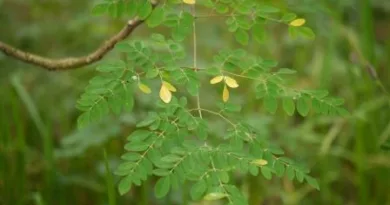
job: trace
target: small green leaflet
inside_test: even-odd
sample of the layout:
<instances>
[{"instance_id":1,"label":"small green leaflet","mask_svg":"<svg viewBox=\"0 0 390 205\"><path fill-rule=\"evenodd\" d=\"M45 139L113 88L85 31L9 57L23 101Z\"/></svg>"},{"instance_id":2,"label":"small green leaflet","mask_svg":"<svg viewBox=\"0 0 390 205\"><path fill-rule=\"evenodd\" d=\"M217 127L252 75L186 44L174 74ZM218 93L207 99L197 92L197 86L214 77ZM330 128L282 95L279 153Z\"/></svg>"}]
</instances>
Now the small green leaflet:
<instances>
[{"instance_id":1,"label":"small green leaflet","mask_svg":"<svg viewBox=\"0 0 390 205\"><path fill-rule=\"evenodd\" d=\"M157 26L163 23L165 19L165 9L164 11L163 7L156 7L152 12L149 18L147 18L146 22L148 25L148 26L152 28Z\"/></svg>"},{"instance_id":2,"label":"small green leaflet","mask_svg":"<svg viewBox=\"0 0 390 205\"><path fill-rule=\"evenodd\" d=\"M161 198L167 195L169 191L170 187L170 180L169 176L168 176L160 178L156 183L155 188L155 194L157 198Z\"/></svg>"},{"instance_id":3,"label":"small green leaflet","mask_svg":"<svg viewBox=\"0 0 390 205\"><path fill-rule=\"evenodd\" d=\"M141 4L138 11L138 15L141 20L145 20L151 13L153 8L152 7L151 2L150 4L149 0L145 0L143 4Z\"/></svg>"},{"instance_id":4,"label":"small green leaflet","mask_svg":"<svg viewBox=\"0 0 390 205\"><path fill-rule=\"evenodd\" d=\"M125 176L127 177L121 179L118 186L118 190L121 196L122 195L123 195L130 191L132 182L130 174L129 176Z\"/></svg>"},{"instance_id":5,"label":"small green leaflet","mask_svg":"<svg viewBox=\"0 0 390 205\"><path fill-rule=\"evenodd\" d=\"M308 115L310 107L309 109L309 107L310 99L306 96L300 96L302 97L298 98L297 103L297 110L300 115L304 116L304 117Z\"/></svg>"},{"instance_id":6,"label":"small green leaflet","mask_svg":"<svg viewBox=\"0 0 390 205\"><path fill-rule=\"evenodd\" d=\"M269 180L272 179L272 172L270 168L265 166L261 167L261 172L264 177L265 178Z\"/></svg>"},{"instance_id":7,"label":"small green leaflet","mask_svg":"<svg viewBox=\"0 0 390 205\"><path fill-rule=\"evenodd\" d=\"M315 189L320 190L319 184L318 184L317 180L312 177L311 177L307 175L306 174L305 178L308 184L315 188Z\"/></svg>"},{"instance_id":8,"label":"small green leaflet","mask_svg":"<svg viewBox=\"0 0 390 205\"><path fill-rule=\"evenodd\" d=\"M234 35L236 40L238 40L236 41L243 45L247 45L249 40L249 36L247 32L246 31L242 29L238 29L235 33Z\"/></svg>"},{"instance_id":9,"label":"small green leaflet","mask_svg":"<svg viewBox=\"0 0 390 205\"><path fill-rule=\"evenodd\" d=\"M191 196L191 197L193 200L197 200L201 199L203 195L206 191L207 189L207 185L205 181L203 180L199 180L198 182L193 185L190 192Z\"/></svg>"},{"instance_id":10,"label":"small green leaflet","mask_svg":"<svg viewBox=\"0 0 390 205\"><path fill-rule=\"evenodd\" d=\"M278 103L275 97L271 96L266 96L264 99L264 106L267 111L273 114L275 114L276 111L278 106Z\"/></svg>"},{"instance_id":11,"label":"small green leaflet","mask_svg":"<svg viewBox=\"0 0 390 205\"><path fill-rule=\"evenodd\" d=\"M292 116L294 114L295 108L294 100L291 98L284 98L282 102L283 108L286 113L290 116Z\"/></svg>"}]
</instances>

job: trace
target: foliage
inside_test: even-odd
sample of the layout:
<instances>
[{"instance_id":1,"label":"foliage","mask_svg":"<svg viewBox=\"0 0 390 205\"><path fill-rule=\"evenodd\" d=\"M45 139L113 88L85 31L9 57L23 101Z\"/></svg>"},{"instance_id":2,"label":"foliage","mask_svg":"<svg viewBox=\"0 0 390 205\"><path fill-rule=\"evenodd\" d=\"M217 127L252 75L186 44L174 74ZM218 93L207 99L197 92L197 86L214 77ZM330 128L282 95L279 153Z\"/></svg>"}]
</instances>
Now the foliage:
<instances>
[{"instance_id":1,"label":"foliage","mask_svg":"<svg viewBox=\"0 0 390 205\"><path fill-rule=\"evenodd\" d=\"M151 1L120 1L104 1L94 7L93 13L98 14L108 13L111 17L136 16L145 20L149 28L163 25L171 28L171 38L158 34L153 34L148 42L135 40L118 44L115 50L123 54L124 58L102 63L96 68L101 74L93 78L78 101L78 108L84 112L77 121L80 127L92 122L97 122L110 113L119 114L124 111L131 111L134 106L134 86L147 95L157 93L147 82L156 81L160 83L159 96L162 100L156 103L157 109L148 113L147 117L137 124L138 129L129 135L124 148L127 152L122 155L123 161L116 170L116 174L123 177L118 186L120 194L128 193L132 185L139 186L151 176L160 177L155 186L155 195L160 198L167 195L169 191L177 189L187 181L194 181L190 193L193 200L212 200L225 199L230 204L248 204L246 199L232 179L234 173L256 175L260 174L269 181L273 176L281 177L286 175L290 180L305 181L312 186L319 189L317 181L309 175L309 170L304 166L284 156L283 150L263 137L258 130L238 117L242 106L232 103L231 97L240 89L241 80L250 80L257 98L261 99L265 110L272 114L276 113L279 103L287 115L292 116L296 112L306 117L312 109L315 113L330 115L346 115L347 111L340 106L345 102L341 99L328 97L328 92L323 90L308 90L292 88L288 84L288 76L294 74L294 70L286 68L274 69L279 64L275 61L251 55L244 49L224 49L219 51L206 68L197 67L196 46L196 21L199 17L194 7L204 7L219 15L225 15L228 31L232 32L238 43L246 46L250 41L249 32L253 39L261 43L265 41L265 25L274 22L286 24L292 37L300 36L314 38L313 32L307 27L303 27L305 20L290 12L283 12L278 8L251 0L201 1L197 2L188 0L180 1L171 0L162 2L156 8ZM215 102L214 109L203 109L199 92L212 86L202 80L209 75L211 85L222 89L220 101ZM214 134L209 122L211 116L217 117L228 125L224 137ZM193 34L193 65L189 65L184 61L186 54L181 42ZM196 107L191 106L193 98L196 103Z\"/></svg>"}]
</instances>

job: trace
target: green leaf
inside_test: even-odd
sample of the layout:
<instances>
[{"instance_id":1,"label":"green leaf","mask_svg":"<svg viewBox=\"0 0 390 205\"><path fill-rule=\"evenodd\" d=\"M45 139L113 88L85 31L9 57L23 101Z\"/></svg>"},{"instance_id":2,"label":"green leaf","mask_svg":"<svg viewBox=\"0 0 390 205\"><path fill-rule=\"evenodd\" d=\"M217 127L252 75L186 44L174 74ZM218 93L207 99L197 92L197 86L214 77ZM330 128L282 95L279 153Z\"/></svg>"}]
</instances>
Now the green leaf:
<instances>
[{"instance_id":1,"label":"green leaf","mask_svg":"<svg viewBox=\"0 0 390 205\"><path fill-rule=\"evenodd\" d=\"M290 26L289 25L288 30L289 35L292 39L296 39L299 33L298 32L298 28L300 27L296 27Z\"/></svg>"},{"instance_id":2,"label":"green leaf","mask_svg":"<svg viewBox=\"0 0 390 205\"><path fill-rule=\"evenodd\" d=\"M113 3L110 3L108 8L108 12L111 17L116 18L118 17L118 8L116 4L117 3L111 2Z\"/></svg>"},{"instance_id":3,"label":"green leaf","mask_svg":"<svg viewBox=\"0 0 390 205\"><path fill-rule=\"evenodd\" d=\"M116 2L117 12L117 17L121 17L125 12L126 10L126 6L125 1L121 0L122 1L118 1Z\"/></svg>"},{"instance_id":4,"label":"green leaf","mask_svg":"<svg viewBox=\"0 0 390 205\"><path fill-rule=\"evenodd\" d=\"M158 69L156 69L152 68L154 69L149 69L146 74L145 77L149 79L150 79L154 78L158 76L160 72Z\"/></svg>"},{"instance_id":5,"label":"green leaf","mask_svg":"<svg viewBox=\"0 0 390 205\"><path fill-rule=\"evenodd\" d=\"M289 23L294 20L297 16L295 13L286 13L282 16L281 21L282 21L286 23Z\"/></svg>"},{"instance_id":6,"label":"green leaf","mask_svg":"<svg viewBox=\"0 0 390 205\"><path fill-rule=\"evenodd\" d=\"M283 104L283 108L286 113L290 116L292 116L294 114L295 108L294 100L290 98L284 98L282 102Z\"/></svg>"},{"instance_id":7,"label":"green leaf","mask_svg":"<svg viewBox=\"0 0 390 205\"><path fill-rule=\"evenodd\" d=\"M121 85L122 89L119 94L117 95L122 97L123 106L124 110L128 112L132 111L132 110L134 106L134 100L132 91L129 84L123 84Z\"/></svg>"},{"instance_id":8,"label":"green leaf","mask_svg":"<svg viewBox=\"0 0 390 205\"><path fill-rule=\"evenodd\" d=\"M138 143L130 142L132 143L128 143L124 146L125 150L130 151L145 151L149 146L149 144L147 143L142 143L136 142Z\"/></svg>"},{"instance_id":9,"label":"green leaf","mask_svg":"<svg viewBox=\"0 0 390 205\"><path fill-rule=\"evenodd\" d=\"M249 171L253 176L257 176L259 172L259 171L258 167L252 164L249 166Z\"/></svg>"},{"instance_id":10,"label":"green leaf","mask_svg":"<svg viewBox=\"0 0 390 205\"><path fill-rule=\"evenodd\" d=\"M191 197L193 200L197 200L201 199L201 198L206 191L207 189L207 185L205 181L204 180L200 180L192 186L190 193Z\"/></svg>"},{"instance_id":11,"label":"green leaf","mask_svg":"<svg viewBox=\"0 0 390 205\"><path fill-rule=\"evenodd\" d=\"M238 29L234 34L235 38L237 41L238 42L243 45L247 45L249 40L249 36L247 32L246 31L242 29Z\"/></svg>"},{"instance_id":12,"label":"green leaf","mask_svg":"<svg viewBox=\"0 0 390 205\"><path fill-rule=\"evenodd\" d=\"M307 116L309 112L309 106L310 100L309 98L305 96L301 96L297 101L297 110L299 114L303 116Z\"/></svg>"},{"instance_id":13,"label":"green leaf","mask_svg":"<svg viewBox=\"0 0 390 205\"><path fill-rule=\"evenodd\" d=\"M78 117L77 122L78 128L82 128L86 126L89 122L90 121L89 116L90 116L90 112L89 111L84 113Z\"/></svg>"},{"instance_id":14,"label":"green leaf","mask_svg":"<svg viewBox=\"0 0 390 205\"><path fill-rule=\"evenodd\" d=\"M153 169L153 174L157 176L168 176L170 173L171 175L170 170L164 169L155 169L154 171Z\"/></svg>"},{"instance_id":15,"label":"green leaf","mask_svg":"<svg viewBox=\"0 0 390 205\"><path fill-rule=\"evenodd\" d=\"M293 180L295 176L295 172L294 168L290 165L289 167L288 165L286 170L287 176L289 180Z\"/></svg>"},{"instance_id":16,"label":"green leaf","mask_svg":"<svg viewBox=\"0 0 390 205\"><path fill-rule=\"evenodd\" d=\"M209 194L205 195L203 199L207 201L219 200L220 199L224 198L228 196L226 193L218 192L210 192L212 193L207 193Z\"/></svg>"},{"instance_id":17,"label":"green leaf","mask_svg":"<svg viewBox=\"0 0 390 205\"><path fill-rule=\"evenodd\" d=\"M133 0L131 1L127 1L127 5L126 14L131 17L135 15L136 15L138 9L139 3L138 1Z\"/></svg>"},{"instance_id":18,"label":"green leaf","mask_svg":"<svg viewBox=\"0 0 390 205\"><path fill-rule=\"evenodd\" d=\"M96 15L100 15L106 12L107 12L109 5L108 3L104 2L102 3L101 3L94 5L94 8L93 6L91 13L92 11L92 14Z\"/></svg>"},{"instance_id":19,"label":"green leaf","mask_svg":"<svg viewBox=\"0 0 390 205\"><path fill-rule=\"evenodd\" d=\"M152 112L151 111L148 115L148 117L142 121L137 124L136 127L145 127L152 124L154 122L158 119L159 119L159 117L156 113Z\"/></svg>"},{"instance_id":20,"label":"green leaf","mask_svg":"<svg viewBox=\"0 0 390 205\"><path fill-rule=\"evenodd\" d=\"M168 176L166 177L161 178L156 182L155 189L155 194L157 198L161 198L165 196L169 192L170 184L170 177Z\"/></svg>"},{"instance_id":21,"label":"green leaf","mask_svg":"<svg viewBox=\"0 0 390 205\"><path fill-rule=\"evenodd\" d=\"M305 178L308 184L317 189L318 190L320 190L319 184L318 184L317 180L309 176L305 176Z\"/></svg>"},{"instance_id":22,"label":"green leaf","mask_svg":"<svg viewBox=\"0 0 390 205\"><path fill-rule=\"evenodd\" d=\"M162 158L161 159L162 162L169 162L167 163L176 162L182 160L182 157L175 155L171 154L166 156L165 156Z\"/></svg>"},{"instance_id":23,"label":"green leaf","mask_svg":"<svg viewBox=\"0 0 390 205\"><path fill-rule=\"evenodd\" d=\"M128 141L142 141L148 137L152 134L150 131L146 130L138 130L134 131L131 135L130 134L127 138Z\"/></svg>"},{"instance_id":24,"label":"green leaf","mask_svg":"<svg viewBox=\"0 0 390 205\"><path fill-rule=\"evenodd\" d=\"M202 121L197 123L199 123L199 124L196 130L196 133L199 138L203 140L206 140L208 136L207 123L206 123Z\"/></svg>"},{"instance_id":25,"label":"green leaf","mask_svg":"<svg viewBox=\"0 0 390 205\"><path fill-rule=\"evenodd\" d=\"M229 7L224 4L218 3L215 8L216 11L221 14L227 13L229 11Z\"/></svg>"},{"instance_id":26,"label":"green leaf","mask_svg":"<svg viewBox=\"0 0 390 205\"><path fill-rule=\"evenodd\" d=\"M130 153L127 153L121 156L121 159L128 161L135 161L141 159L142 156L138 153L132 152L128 152Z\"/></svg>"},{"instance_id":27,"label":"green leaf","mask_svg":"<svg viewBox=\"0 0 390 205\"><path fill-rule=\"evenodd\" d=\"M129 175L125 177L120 180L118 187L118 192L119 190L120 195L123 195L129 192L131 188L132 180L131 175Z\"/></svg>"},{"instance_id":28,"label":"green leaf","mask_svg":"<svg viewBox=\"0 0 390 205\"><path fill-rule=\"evenodd\" d=\"M252 28L252 34L254 39L259 43L264 43L264 42L266 39L266 34L264 24L259 23L255 24Z\"/></svg>"},{"instance_id":29,"label":"green leaf","mask_svg":"<svg viewBox=\"0 0 390 205\"><path fill-rule=\"evenodd\" d=\"M140 6L138 11L138 15L141 20L145 20L150 14L151 13L153 8L152 7L151 2L150 4L149 0L145 0L143 4L140 5L142 6Z\"/></svg>"},{"instance_id":30,"label":"green leaf","mask_svg":"<svg viewBox=\"0 0 390 205\"><path fill-rule=\"evenodd\" d=\"M109 104L110 108L114 114L119 115L121 113L122 109L122 104L123 106L121 99L117 96L115 95L110 96L107 100L108 104Z\"/></svg>"},{"instance_id":31,"label":"green leaf","mask_svg":"<svg viewBox=\"0 0 390 205\"><path fill-rule=\"evenodd\" d=\"M165 11L162 7L158 7L154 9L149 17L147 18L146 23L147 23L149 27L155 27L161 24L165 19Z\"/></svg>"},{"instance_id":32,"label":"green leaf","mask_svg":"<svg viewBox=\"0 0 390 205\"><path fill-rule=\"evenodd\" d=\"M193 96L197 96L199 92L199 86L200 88L199 82L198 82L195 80L189 79L191 80L187 83L186 88L189 94Z\"/></svg>"},{"instance_id":33,"label":"green leaf","mask_svg":"<svg viewBox=\"0 0 390 205\"><path fill-rule=\"evenodd\" d=\"M296 177L299 182L303 182L304 178L304 173L300 171L297 170L296 173Z\"/></svg>"},{"instance_id":34,"label":"green leaf","mask_svg":"<svg viewBox=\"0 0 390 205\"><path fill-rule=\"evenodd\" d=\"M298 34L303 37L309 39L314 39L315 37L315 35L313 31L311 31L313 30L307 27L297 27Z\"/></svg>"},{"instance_id":35,"label":"green leaf","mask_svg":"<svg viewBox=\"0 0 390 205\"><path fill-rule=\"evenodd\" d=\"M266 13L275 13L280 11L281 10L277 8L270 5L262 5L258 7L258 11Z\"/></svg>"},{"instance_id":36,"label":"green leaf","mask_svg":"<svg viewBox=\"0 0 390 205\"><path fill-rule=\"evenodd\" d=\"M225 110L223 111L232 112L240 112L241 110L241 105L234 104L232 103L227 102L223 104L221 102L222 106L221 106L222 108L221 109Z\"/></svg>"},{"instance_id":37,"label":"green leaf","mask_svg":"<svg viewBox=\"0 0 390 205\"><path fill-rule=\"evenodd\" d=\"M187 35L191 33L192 31L192 24L194 20L194 18L191 14L187 12L186 12L181 13L181 14L176 22L176 24L172 32L172 36L174 40L179 41L183 41Z\"/></svg>"},{"instance_id":38,"label":"green leaf","mask_svg":"<svg viewBox=\"0 0 390 205\"><path fill-rule=\"evenodd\" d=\"M272 174L271 169L265 166L264 166L262 167L261 168L261 172L264 177L269 180L272 179Z\"/></svg>"},{"instance_id":39,"label":"green leaf","mask_svg":"<svg viewBox=\"0 0 390 205\"><path fill-rule=\"evenodd\" d=\"M266 96L264 99L264 106L267 111L273 114L275 114L276 110L277 110L278 104L276 98L271 96Z\"/></svg>"},{"instance_id":40,"label":"green leaf","mask_svg":"<svg viewBox=\"0 0 390 205\"><path fill-rule=\"evenodd\" d=\"M274 169L276 173L277 176L281 177L283 176L285 171L285 167L283 163L281 161L277 160L274 163Z\"/></svg>"}]
</instances>

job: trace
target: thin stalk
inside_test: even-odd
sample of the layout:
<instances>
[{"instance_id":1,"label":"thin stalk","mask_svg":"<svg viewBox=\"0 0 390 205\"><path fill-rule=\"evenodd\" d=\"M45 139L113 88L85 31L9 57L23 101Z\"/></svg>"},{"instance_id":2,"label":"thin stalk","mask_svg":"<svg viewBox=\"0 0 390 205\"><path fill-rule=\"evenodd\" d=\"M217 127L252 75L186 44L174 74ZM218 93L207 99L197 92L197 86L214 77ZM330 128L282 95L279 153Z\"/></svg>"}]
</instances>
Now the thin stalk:
<instances>
[{"instance_id":1,"label":"thin stalk","mask_svg":"<svg viewBox=\"0 0 390 205\"><path fill-rule=\"evenodd\" d=\"M368 141L367 136L371 135L375 136L371 129L370 123L366 122L358 121L356 129L357 137L355 146L357 174L358 200L358 204L364 205L370 203L370 193L369 189L370 179L366 170L367 160L367 156L372 145L376 140L371 138ZM374 46L373 23L371 5L370 0L359 0L360 14L360 44L362 48L362 55L367 61L372 63L374 60ZM365 100L372 97L373 91L372 86L370 86L370 83L367 83L367 87L364 91L363 95L359 95L359 100Z\"/></svg>"},{"instance_id":2,"label":"thin stalk","mask_svg":"<svg viewBox=\"0 0 390 205\"><path fill-rule=\"evenodd\" d=\"M0 127L1 125L0 134L0 178L3 184L1 185L4 187L12 187L12 179L11 177L12 171L11 169L12 167L10 163L9 156L7 156L8 149L9 139L11 135L11 125L10 120L7 119L6 115L1 115L0 120ZM11 204L12 202L12 194L13 194L11 189L3 189L3 197L0 197L0 204ZM7 113L6 106L7 105L5 100L3 101L4 100L0 101L1 105L0 110L1 113ZM1 96L3 100L8 98L5 98L5 93L0 93L0 98Z\"/></svg>"},{"instance_id":3,"label":"thin stalk","mask_svg":"<svg viewBox=\"0 0 390 205\"><path fill-rule=\"evenodd\" d=\"M194 19L193 22L193 67L195 68L195 72L197 72L197 43L196 26L196 19ZM199 92L196 98L197 102L198 112L201 119L202 117L202 112L200 108L200 94ZM196 15L196 8L195 3L192 7L193 16L195 17Z\"/></svg>"},{"instance_id":4,"label":"thin stalk","mask_svg":"<svg viewBox=\"0 0 390 205\"><path fill-rule=\"evenodd\" d=\"M21 116L21 107L16 96L12 92L12 103L11 101L12 106L13 120L15 128L15 132L17 139L16 143L17 151L16 153L17 157L16 164L17 168L16 175L16 179L15 181L16 189L14 189L19 191L17 192L23 193L27 190L25 190L26 176L26 170L25 166L26 162L25 155L26 157L26 145L24 135L25 137L25 130L24 121ZM17 204L24 204L24 197L16 197L14 203Z\"/></svg>"},{"instance_id":5,"label":"thin stalk","mask_svg":"<svg viewBox=\"0 0 390 205\"><path fill-rule=\"evenodd\" d=\"M40 133L43 145L43 149L46 166L45 181L45 186L46 190L44 194L46 199L44 200L48 203L51 203L51 199L54 199L54 193L55 188L54 183L54 172L55 174L54 165L53 144L51 136L49 135L50 131L48 128L51 127L45 125L43 121L33 100L26 90L21 82L19 75L15 75L11 80L12 84L21 100L26 108L36 126L39 133Z\"/></svg>"},{"instance_id":6,"label":"thin stalk","mask_svg":"<svg viewBox=\"0 0 390 205\"><path fill-rule=\"evenodd\" d=\"M107 193L109 205L116 205L116 195L115 186L113 180L112 173L110 168L108 159L106 150L105 149L103 150L104 156L104 160L106 175L106 179Z\"/></svg>"}]
</instances>

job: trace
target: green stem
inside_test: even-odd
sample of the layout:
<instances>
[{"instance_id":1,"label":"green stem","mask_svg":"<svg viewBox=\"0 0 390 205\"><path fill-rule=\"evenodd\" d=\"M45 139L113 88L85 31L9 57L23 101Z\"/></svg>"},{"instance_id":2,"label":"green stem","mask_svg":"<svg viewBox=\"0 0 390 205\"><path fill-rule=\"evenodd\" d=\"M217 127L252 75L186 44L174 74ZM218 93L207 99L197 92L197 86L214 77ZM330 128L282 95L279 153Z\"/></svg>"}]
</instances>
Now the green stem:
<instances>
[{"instance_id":1,"label":"green stem","mask_svg":"<svg viewBox=\"0 0 390 205\"><path fill-rule=\"evenodd\" d=\"M16 144L17 150L17 165L17 169L16 173L15 186L16 186L15 190L18 190L19 193L25 193L26 171L25 173L26 167L25 169L26 159L25 160L26 152L26 145L24 135L25 137L25 132L24 121L21 117L21 107L16 96L12 93L12 100L11 105L12 103L13 121L14 123L17 140ZM17 204L24 204L24 197L16 197L14 203Z\"/></svg>"},{"instance_id":2,"label":"green stem","mask_svg":"<svg viewBox=\"0 0 390 205\"><path fill-rule=\"evenodd\" d=\"M193 67L195 68L195 72L197 72L197 43L196 26L196 19L194 19L193 22L193 56ZM199 117L202 118L202 113L200 105L200 95L199 92L196 98L196 101L199 114ZM196 10L195 3L192 8L193 17L194 16L196 16Z\"/></svg>"},{"instance_id":3,"label":"green stem","mask_svg":"<svg viewBox=\"0 0 390 205\"><path fill-rule=\"evenodd\" d=\"M116 205L116 195L115 188L113 180L112 173L110 168L108 159L106 150L105 149L103 150L104 156L104 160L106 172L106 179L107 193L108 197L109 205Z\"/></svg>"},{"instance_id":4,"label":"green stem","mask_svg":"<svg viewBox=\"0 0 390 205\"><path fill-rule=\"evenodd\" d=\"M355 147L356 157L358 192L358 203L362 205L369 204L371 203L369 199L370 192L368 188L370 180L366 171L367 155L373 142L377 141L374 139L367 139L367 135L374 135L374 133L370 133L370 123L361 121L357 121L356 128L357 137ZM370 0L359 0L360 12L360 45L362 49L362 54L365 59L372 64L374 60L374 42L373 23L371 5ZM359 96L359 100L366 100L363 98L371 98L373 89L371 87L369 82L367 85L368 87L365 91L364 95Z\"/></svg>"}]
</instances>

